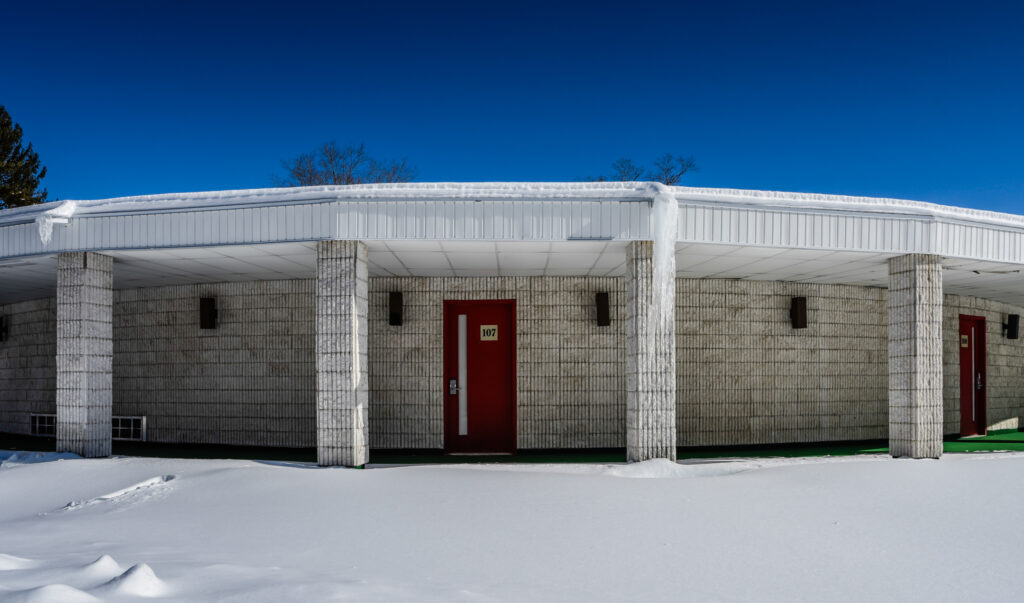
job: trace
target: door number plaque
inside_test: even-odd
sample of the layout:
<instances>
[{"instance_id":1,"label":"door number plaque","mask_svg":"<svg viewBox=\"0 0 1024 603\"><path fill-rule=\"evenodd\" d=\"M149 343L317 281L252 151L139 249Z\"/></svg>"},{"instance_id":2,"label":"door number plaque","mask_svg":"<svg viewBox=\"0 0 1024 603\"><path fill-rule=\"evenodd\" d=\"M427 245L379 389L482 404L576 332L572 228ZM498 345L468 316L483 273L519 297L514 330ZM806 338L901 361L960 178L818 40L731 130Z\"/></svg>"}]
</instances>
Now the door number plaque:
<instances>
[{"instance_id":1,"label":"door number plaque","mask_svg":"<svg viewBox=\"0 0 1024 603\"><path fill-rule=\"evenodd\" d=\"M961 335L961 339L960 343L962 348L968 348L969 346L969 336L967 335Z\"/></svg>"},{"instance_id":2,"label":"door number plaque","mask_svg":"<svg viewBox=\"0 0 1024 603\"><path fill-rule=\"evenodd\" d=\"M481 325L480 330L480 341L498 341L498 325Z\"/></svg>"}]
</instances>

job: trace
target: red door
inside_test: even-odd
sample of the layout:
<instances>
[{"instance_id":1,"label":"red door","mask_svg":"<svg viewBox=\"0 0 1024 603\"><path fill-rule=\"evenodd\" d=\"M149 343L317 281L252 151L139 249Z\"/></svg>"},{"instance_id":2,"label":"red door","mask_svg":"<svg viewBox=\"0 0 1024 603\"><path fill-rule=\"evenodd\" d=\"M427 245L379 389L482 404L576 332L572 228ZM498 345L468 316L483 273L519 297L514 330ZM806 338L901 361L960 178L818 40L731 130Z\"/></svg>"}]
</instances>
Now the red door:
<instances>
[{"instance_id":1,"label":"red door","mask_svg":"<svg viewBox=\"0 0 1024 603\"><path fill-rule=\"evenodd\" d=\"M986 368L985 319L981 317L960 315L959 341L960 351L960 397L961 435L984 435L987 429L986 416Z\"/></svg>"},{"instance_id":2,"label":"red door","mask_svg":"<svg viewBox=\"0 0 1024 603\"><path fill-rule=\"evenodd\" d=\"M515 300L489 300L485 301L444 301L444 346L445 452L498 453L512 453L516 446L515 370L516 354L515 331Z\"/></svg>"}]
</instances>

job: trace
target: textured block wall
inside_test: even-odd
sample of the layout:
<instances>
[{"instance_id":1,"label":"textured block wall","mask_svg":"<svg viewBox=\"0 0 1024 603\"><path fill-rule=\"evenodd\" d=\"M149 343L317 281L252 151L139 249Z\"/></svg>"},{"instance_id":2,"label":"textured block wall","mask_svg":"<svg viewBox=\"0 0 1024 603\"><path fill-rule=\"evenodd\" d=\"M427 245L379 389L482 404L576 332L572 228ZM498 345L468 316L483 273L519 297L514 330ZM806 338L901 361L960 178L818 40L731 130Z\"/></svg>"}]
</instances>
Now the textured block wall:
<instances>
[{"instance_id":1,"label":"textured block wall","mask_svg":"<svg viewBox=\"0 0 1024 603\"><path fill-rule=\"evenodd\" d=\"M647 241L636 241L627 245L626 306L627 458L631 462L660 458L675 459L677 442L676 423L677 386L675 361L676 343L674 316L674 301L670 299L657 299L659 284L655 282L654 243ZM675 275L674 263L665 274ZM666 297L671 298L675 291L670 289Z\"/></svg>"},{"instance_id":2,"label":"textured block wall","mask_svg":"<svg viewBox=\"0 0 1024 603\"><path fill-rule=\"evenodd\" d=\"M942 318L943 314L942 265L940 256L913 254L889 259L889 298L888 309L889 331L889 453L894 457L937 458L942 454L943 408Z\"/></svg>"},{"instance_id":3,"label":"textured block wall","mask_svg":"<svg viewBox=\"0 0 1024 603\"><path fill-rule=\"evenodd\" d=\"M112 379L112 278L113 258L93 253L65 253L58 256L57 270L56 351L56 448L58 452L72 452L85 457L107 457L111 451Z\"/></svg>"},{"instance_id":4,"label":"textured block wall","mask_svg":"<svg viewBox=\"0 0 1024 603\"><path fill-rule=\"evenodd\" d=\"M885 289L854 286L712 279L678 279L676 285L677 357L677 429L679 445L690 446L803 442L883 438L887 437L887 293ZM790 318L791 297L807 297L807 329L792 329Z\"/></svg>"},{"instance_id":5,"label":"textured block wall","mask_svg":"<svg viewBox=\"0 0 1024 603\"><path fill-rule=\"evenodd\" d=\"M367 245L358 241L322 241L317 243L316 316L316 391L318 464L323 465L362 466L369 461L367 366L368 362L368 333L367 318L368 284Z\"/></svg>"},{"instance_id":6,"label":"textured block wall","mask_svg":"<svg viewBox=\"0 0 1024 603\"><path fill-rule=\"evenodd\" d=\"M187 285L121 290L115 292L114 319L114 415L147 416L148 440L161 442L312 447L315 443L314 287L312 279ZM217 329L204 330L199 327L199 298L216 297L218 312Z\"/></svg>"},{"instance_id":7,"label":"textured block wall","mask_svg":"<svg viewBox=\"0 0 1024 603\"><path fill-rule=\"evenodd\" d=\"M619 278L546 277L434 278L408 277L379 277L370 279L370 446L377 448L442 448L443 444L443 300L515 299L517 303L517 444L520 449L619 447L625 446L624 281ZM402 291L404 299L404 325L387 325L388 291ZM610 292L611 326L597 327L595 292Z\"/></svg>"},{"instance_id":8,"label":"textured block wall","mask_svg":"<svg viewBox=\"0 0 1024 603\"><path fill-rule=\"evenodd\" d=\"M7 316L9 321L9 336L5 342L0 342L0 432L27 434L31 431L30 415L35 414L56 414L56 298L48 298L0 306L0 316Z\"/></svg>"},{"instance_id":9,"label":"textured block wall","mask_svg":"<svg viewBox=\"0 0 1024 603\"><path fill-rule=\"evenodd\" d=\"M888 434L887 295L886 289L774 282L681 279L677 281L677 429L679 445L711 445L883 438ZM370 278L369 329L370 445L381 448L440 448L443 442L442 393L434 383L441 375L443 299L518 299L518 434L521 448L620 447L625 445L625 283L621 278L380 278ZM148 415L149 439L154 441L314 447L315 443L314 280L295 280L163 287L114 291L114 415ZM11 316L11 338L0 346L0 431L28 434L30 413L55 413L56 365L56 300L51 298L0 306L0 313ZM1024 413L1024 340L1004 340L1000 329L1006 314L1024 311L985 299L946 295L943 314L944 432L959 430L957 315L985 315L988 326L990 428L1011 427ZM198 329L198 298L217 296L221 323L213 332ZM405 326L387 326L387 292L405 292ZM791 296L808 297L808 329L792 330L788 316ZM612 326L596 327L593 292L611 291Z\"/></svg>"},{"instance_id":10,"label":"textured block wall","mask_svg":"<svg viewBox=\"0 0 1024 603\"><path fill-rule=\"evenodd\" d=\"M999 302L969 296L945 295L943 307L943 367L944 429L945 434L960 434L960 368L959 315L980 316L986 318L987 384L986 416L989 429L1018 429L1024 425L1021 421L1024 416L1024 339L1010 340L1004 337L1002 326L1008 314L1024 315L1024 309Z\"/></svg>"}]
</instances>

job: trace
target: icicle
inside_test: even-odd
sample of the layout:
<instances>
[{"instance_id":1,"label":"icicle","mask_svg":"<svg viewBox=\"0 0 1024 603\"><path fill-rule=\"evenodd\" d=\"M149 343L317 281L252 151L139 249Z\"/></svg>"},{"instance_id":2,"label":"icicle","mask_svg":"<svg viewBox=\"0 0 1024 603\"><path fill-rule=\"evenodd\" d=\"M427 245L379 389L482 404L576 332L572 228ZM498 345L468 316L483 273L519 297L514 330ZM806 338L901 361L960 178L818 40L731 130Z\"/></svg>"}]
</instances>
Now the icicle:
<instances>
[{"instance_id":1,"label":"icicle","mask_svg":"<svg viewBox=\"0 0 1024 603\"><path fill-rule=\"evenodd\" d=\"M77 209L77 203L74 201L65 201L53 209L41 213L36 219L40 239L43 245L48 245L51 240L54 223L67 224Z\"/></svg>"},{"instance_id":2,"label":"icicle","mask_svg":"<svg viewBox=\"0 0 1024 603\"><path fill-rule=\"evenodd\" d=\"M674 318L675 256L675 251L678 232L678 202L670 188L660 183L651 183L650 185L654 192L652 211L652 233L654 242L653 257L653 292L652 316L655 320L654 324L669 324Z\"/></svg>"}]
</instances>

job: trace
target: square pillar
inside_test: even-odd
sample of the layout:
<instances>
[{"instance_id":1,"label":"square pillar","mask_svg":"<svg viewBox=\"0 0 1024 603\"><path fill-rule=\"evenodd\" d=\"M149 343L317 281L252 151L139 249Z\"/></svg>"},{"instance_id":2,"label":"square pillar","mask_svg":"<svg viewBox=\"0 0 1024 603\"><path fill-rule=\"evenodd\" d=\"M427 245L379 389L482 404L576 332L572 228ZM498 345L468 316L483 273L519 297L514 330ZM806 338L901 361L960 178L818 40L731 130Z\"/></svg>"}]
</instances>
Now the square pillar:
<instances>
[{"instance_id":1,"label":"square pillar","mask_svg":"<svg viewBox=\"0 0 1024 603\"><path fill-rule=\"evenodd\" d=\"M933 255L912 254L889 259L888 325L889 385L889 446L892 457L939 458L942 452L943 412L942 317L943 302L941 257Z\"/></svg>"},{"instance_id":2,"label":"square pillar","mask_svg":"<svg viewBox=\"0 0 1024 603\"><path fill-rule=\"evenodd\" d=\"M367 421L368 391L367 381L368 349L367 325L368 283L367 245L361 241L319 241L317 245L316 322L317 438L318 465L358 467L368 463L368 425Z\"/></svg>"},{"instance_id":3,"label":"square pillar","mask_svg":"<svg viewBox=\"0 0 1024 603\"><path fill-rule=\"evenodd\" d=\"M56 451L71 452L86 457L105 457L111 454L112 428L112 286L113 258L99 254L74 252L59 254L57 267L56 356L56 438Z\"/></svg>"},{"instance_id":4,"label":"square pillar","mask_svg":"<svg viewBox=\"0 0 1024 603\"><path fill-rule=\"evenodd\" d=\"M668 291L669 299L658 300L659 291L654 278L654 244L650 241L633 241L627 245L627 290L626 327L627 349L627 461L634 462L657 458L676 459L676 389L674 295L674 281ZM674 265L669 272L674 280Z\"/></svg>"}]
</instances>

